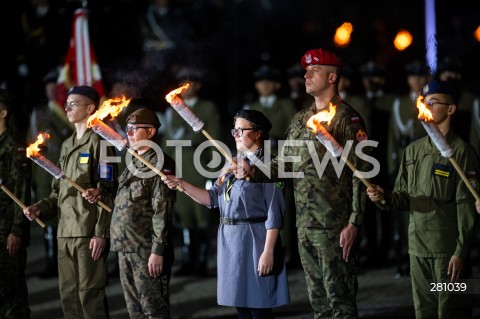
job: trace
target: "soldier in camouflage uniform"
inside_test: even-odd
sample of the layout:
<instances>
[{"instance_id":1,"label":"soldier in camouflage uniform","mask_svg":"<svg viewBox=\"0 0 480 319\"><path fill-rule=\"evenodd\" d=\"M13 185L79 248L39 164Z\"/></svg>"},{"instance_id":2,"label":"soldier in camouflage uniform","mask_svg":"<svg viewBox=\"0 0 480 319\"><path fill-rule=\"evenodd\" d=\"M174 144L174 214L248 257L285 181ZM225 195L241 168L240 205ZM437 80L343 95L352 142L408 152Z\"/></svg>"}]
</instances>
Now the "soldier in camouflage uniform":
<instances>
[{"instance_id":1,"label":"soldier in camouflage uniform","mask_svg":"<svg viewBox=\"0 0 480 319\"><path fill-rule=\"evenodd\" d=\"M88 119L96 110L99 104L100 98L96 90L89 86L74 86L69 90L65 107L69 121L75 124L75 132L62 143L58 166L67 176L86 190L82 194L65 179L53 179L51 195L26 208L23 213L32 220L38 216L45 220L58 217L57 239L58 243L58 264L60 297L65 318L78 318L93 319L109 317L105 288L107 282L106 261L108 249L111 214L96 204L100 200L112 208L116 184L116 167L106 161L105 156L115 157L115 150L105 141L85 125Z\"/></svg>"},{"instance_id":2,"label":"soldier in camouflage uniform","mask_svg":"<svg viewBox=\"0 0 480 319\"><path fill-rule=\"evenodd\" d=\"M455 293L442 289L432 292L432 285L454 282L460 279L468 279L471 274L470 254L473 238L475 215L475 200L448 158L444 157L428 135L406 146L393 192L385 192L382 187L375 185L366 191L370 199L382 208L389 211L406 210L410 211L409 228L409 237L410 271L412 282L412 289L416 318L471 318L473 301L472 296ZM466 175L473 187L478 191L478 177L480 166L473 147L464 142L452 129L451 118L456 111L459 95L458 89L451 83L440 81L433 81L424 88L425 103L429 109L438 128L453 151L453 157ZM385 198L385 204L378 203L381 198Z\"/></svg>"},{"instance_id":3,"label":"soldier in camouflage uniform","mask_svg":"<svg viewBox=\"0 0 480 319\"><path fill-rule=\"evenodd\" d=\"M30 310L28 306L28 294L25 276L26 248L29 242L29 225L23 215L21 208L4 192L0 190L0 318L11 319L17 319L30 318ZM0 183L13 193L24 203L29 203L29 192L27 176L30 162L25 156L25 148L19 148L14 134L8 127L8 120L10 116L12 99L7 92L1 89L0 96ZM22 154L18 151L24 150Z\"/></svg>"},{"instance_id":4,"label":"soldier in camouflage uniform","mask_svg":"<svg viewBox=\"0 0 480 319\"><path fill-rule=\"evenodd\" d=\"M349 141L353 142L352 150L349 154L350 161L361 171L366 172L367 162L360 161L353 150L359 142L368 139L362 119L354 109L343 103L338 93L338 82L341 75L341 60L337 55L325 50L317 49L306 52L301 61L306 73L306 92L315 97L315 102L311 107L297 113L292 120L288 132L287 143L296 142L294 146L286 144L280 157L271 163L271 180L282 176L278 166L285 166L285 170L304 174L299 178L292 179L295 194L298 242L301 261L304 269L310 301L316 318L356 318L358 314L356 303L357 281L357 260L356 256L359 240L359 232L363 221L364 205L366 198L363 185L359 179L355 177L350 169L344 167L338 177L333 165L330 160L320 175L318 171L321 162L329 153L306 125L309 118L321 110L328 109L330 102L337 110L329 126L323 125L337 142L343 146ZM246 174L254 181L261 181L266 178L257 168L245 166ZM297 156L296 160L285 161L281 156Z\"/></svg>"},{"instance_id":5,"label":"soldier in camouflage uniform","mask_svg":"<svg viewBox=\"0 0 480 319\"><path fill-rule=\"evenodd\" d=\"M119 184L111 226L111 249L118 252L120 276L128 311L131 318L153 318L170 319L169 284L173 259L173 250L171 234L172 228L172 208L175 197L175 191L170 190L162 181L159 175L153 172L135 157L119 177ZM153 165L157 165L158 159L157 149L146 146L139 147L136 143L148 141L152 141L156 135L160 123L154 112L146 108L142 108L132 113L127 119L126 130L130 146L137 150L140 155ZM166 174L172 174L175 169L173 160L164 154L164 159L161 171ZM149 173L149 177L143 176Z\"/></svg>"}]
</instances>

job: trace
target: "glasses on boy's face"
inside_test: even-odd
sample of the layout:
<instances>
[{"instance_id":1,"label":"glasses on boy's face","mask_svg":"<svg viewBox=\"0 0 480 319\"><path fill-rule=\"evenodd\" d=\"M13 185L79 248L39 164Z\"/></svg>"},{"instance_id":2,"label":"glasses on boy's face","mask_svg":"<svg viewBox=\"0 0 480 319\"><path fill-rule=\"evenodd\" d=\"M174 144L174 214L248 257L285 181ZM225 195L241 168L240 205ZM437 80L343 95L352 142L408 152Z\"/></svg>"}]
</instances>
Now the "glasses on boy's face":
<instances>
[{"instance_id":1,"label":"glasses on boy's face","mask_svg":"<svg viewBox=\"0 0 480 319\"><path fill-rule=\"evenodd\" d=\"M438 105L449 105L452 103L441 102L434 99L430 100L429 100L425 102L425 104L431 107L436 107Z\"/></svg>"},{"instance_id":2,"label":"glasses on boy's face","mask_svg":"<svg viewBox=\"0 0 480 319\"><path fill-rule=\"evenodd\" d=\"M82 104L75 102L65 102L64 104L64 108L66 111L70 110L74 110L80 106L85 106L90 104L91 103Z\"/></svg>"},{"instance_id":3,"label":"glasses on boy's face","mask_svg":"<svg viewBox=\"0 0 480 319\"><path fill-rule=\"evenodd\" d=\"M234 137L242 137L243 135L243 131L253 130L257 130L254 128L233 128L235 129L231 129L231 135Z\"/></svg>"},{"instance_id":4,"label":"glasses on boy's face","mask_svg":"<svg viewBox=\"0 0 480 319\"><path fill-rule=\"evenodd\" d=\"M137 129L143 129L154 128L151 126L126 126L126 132L128 133L130 132L135 133L139 130Z\"/></svg>"}]
</instances>

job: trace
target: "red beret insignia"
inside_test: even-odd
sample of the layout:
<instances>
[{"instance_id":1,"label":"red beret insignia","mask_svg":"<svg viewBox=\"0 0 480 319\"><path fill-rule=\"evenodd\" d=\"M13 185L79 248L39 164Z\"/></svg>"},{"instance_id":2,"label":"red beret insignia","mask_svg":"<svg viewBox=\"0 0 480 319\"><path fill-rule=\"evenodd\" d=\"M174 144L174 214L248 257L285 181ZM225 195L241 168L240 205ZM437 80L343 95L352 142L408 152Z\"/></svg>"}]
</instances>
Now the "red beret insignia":
<instances>
[{"instance_id":1,"label":"red beret insignia","mask_svg":"<svg viewBox=\"0 0 480 319\"><path fill-rule=\"evenodd\" d=\"M356 134L356 137L357 141L362 142L360 141L368 140L368 136L366 132L364 130L360 129L359 129Z\"/></svg>"}]
</instances>

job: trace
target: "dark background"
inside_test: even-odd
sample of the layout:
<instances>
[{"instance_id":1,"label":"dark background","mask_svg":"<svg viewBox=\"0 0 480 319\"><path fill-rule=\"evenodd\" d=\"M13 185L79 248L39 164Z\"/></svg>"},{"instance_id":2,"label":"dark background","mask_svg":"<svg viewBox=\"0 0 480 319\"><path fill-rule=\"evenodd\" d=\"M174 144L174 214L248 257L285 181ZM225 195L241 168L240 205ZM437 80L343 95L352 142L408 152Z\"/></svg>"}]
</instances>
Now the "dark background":
<instances>
[{"instance_id":1,"label":"dark background","mask_svg":"<svg viewBox=\"0 0 480 319\"><path fill-rule=\"evenodd\" d=\"M387 67L387 89L394 93L405 93L407 89L404 66L413 60L425 58L424 1L375 1L261 0L170 0L170 6L188 32L178 37L179 48L165 69L142 68L142 38L140 25L149 1L143 0L91 0L86 3L90 13L89 23L91 40L99 63L107 93L113 82L122 77L130 77L130 82L148 106L162 111L166 106L163 96L176 86L174 75L179 65L192 65L203 69L205 83L203 93L216 102L226 120L253 97L252 73L262 63L268 63L285 72L287 68L298 62L305 51L319 47L335 49L354 70L370 59L383 64ZM22 30L21 17L35 0L10 1L0 0L0 33L2 56L0 63L0 84L17 96L19 101L18 116L23 118L42 98L43 86L41 80L47 71L62 63L68 47L74 10L82 5L79 1L50 0L54 13L46 24L48 39L41 46L29 43L28 36ZM463 61L465 87L478 93L480 64L480 43L474 39L473 32L480 24L480 1L437 1L437 30L438 60L450 55ZM350 46L336 49L332 41L335 29L346 21L352 22L354 29ZM414 36L413 44L401 53L393 47L394 36L401 29L408 29ZM22 78L17 69L23 62L29 65L30 73ZM359 81L354 81L353 90L361 90Z\"/></svg>"}]
</instances>

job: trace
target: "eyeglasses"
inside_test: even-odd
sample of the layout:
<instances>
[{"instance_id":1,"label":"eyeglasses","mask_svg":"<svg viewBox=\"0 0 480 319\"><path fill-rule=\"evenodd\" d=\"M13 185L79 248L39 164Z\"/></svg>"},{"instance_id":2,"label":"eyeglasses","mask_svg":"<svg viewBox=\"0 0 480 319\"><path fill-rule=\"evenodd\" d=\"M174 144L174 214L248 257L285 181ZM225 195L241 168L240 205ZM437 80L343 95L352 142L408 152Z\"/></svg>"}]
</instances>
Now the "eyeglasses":
<instances>
[{"instance_id":1,"label":"eyeglasses","mask_svg":"<svg viewBox=\"0 0 480 319\"><path fill-rule=\"evenodd\" d=\"M126 126L126 132L128 133L130 132L135 133L139 130L137 129L143 129L154 128L151 126Z\"/></svg>"},{"instance_id":2,"label":"eyeglasses","mask_svg":"<svg viewBox=\"0 0 480 319\"><path fill-rule=\"evenodd\" d=\"M75 102L65 102L64 104L64 108L67 112L69 109L73 110L77 108L79 106L85 106L90 104L91 103L83 104L79 104Z\"/></svg>"},{"instance_id":3,"label":"eyeglasses","mask_svg":"<svg viewBox=\"0 0 480 319\"><path fill-rule=\"evenodd\" d=\"M253 130L257 130L254 128L235 128L237 129L233 128L235 129L231 129L231 134L234 138L235 136L242 137L243 135L243 131Z\"/></svg>"},{"instance_id":4,"label":"eyeglasses","mask_svg":"<svg viewBox=\"0 0 480 319\"><path fill-rule=\"evenodd\" d=\"M435 107L437 104L440 105L451 105L452 103L439 102L439 101L432 99L433 100L426 101L425 104L431 107Z\"/></svg>"}]
</instances>

